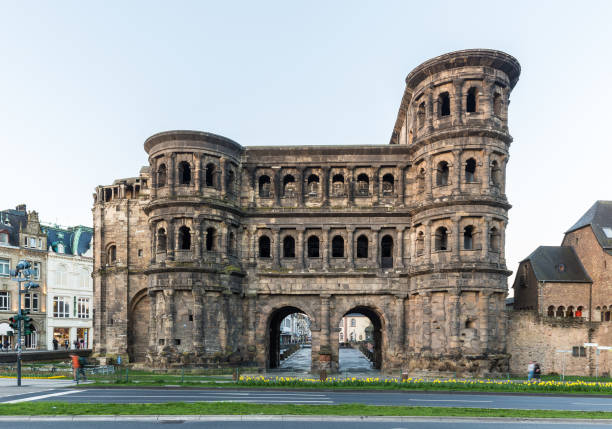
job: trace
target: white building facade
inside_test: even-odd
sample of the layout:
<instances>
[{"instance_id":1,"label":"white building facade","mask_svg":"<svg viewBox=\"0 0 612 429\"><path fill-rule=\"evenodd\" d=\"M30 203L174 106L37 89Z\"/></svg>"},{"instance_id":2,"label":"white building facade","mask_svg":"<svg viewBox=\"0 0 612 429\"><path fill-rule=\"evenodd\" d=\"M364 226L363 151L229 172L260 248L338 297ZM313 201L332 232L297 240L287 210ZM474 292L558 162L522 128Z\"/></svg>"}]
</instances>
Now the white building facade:
<instances>
[{"instance_id":1,"label":"white building facade","mask_svg":"<svg viewBox=\"0 0 612 429\"><path fill-rule=\"evenodd\" d=\"M72 228L60 228L56 226L43 226L47 234L48 250L47 268L48 272L47 305L47 330L46 345L48 350L71 348L91 348L93 335L93 282L92 278L93 262L92 229L80 226Z\"/></svg>"}]
</instances>

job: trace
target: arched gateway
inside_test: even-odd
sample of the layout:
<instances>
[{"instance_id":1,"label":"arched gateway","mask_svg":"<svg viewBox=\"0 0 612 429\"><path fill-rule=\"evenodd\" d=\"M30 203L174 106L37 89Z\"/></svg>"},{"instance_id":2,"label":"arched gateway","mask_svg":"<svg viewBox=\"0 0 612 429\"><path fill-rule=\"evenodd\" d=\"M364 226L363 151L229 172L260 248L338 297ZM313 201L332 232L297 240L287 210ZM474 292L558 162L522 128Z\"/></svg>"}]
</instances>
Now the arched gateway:
<instances>
[{"instance_id":1,"label":"arched gateway","mask_svg":"<svg viewBox=\"0 0 612 429\"><path fill-rule=\"evenodd\" d=\"M371 319L368 350L376 367L386 370L494 373L506 370L504 307L507 275L504 251L508 204L505 194L505 174L511 137L507 127L509 96L519 77L520 66L512 56L493 50L464 50L443 55L420 64L408 77L389 145L244 147L225 137L198 131L167 131L152 136L144 143L149 165L141 169L139 177L115 180L112 185L98 187L94 196L95 258L95 353L117 355L158 367L187 362L202 365L255 365L265 369L279 366L280 318L292 312L306 314L311 319L312 369L338 370L343 365L339 358L339 322L354 311ZM128 191L138 186L139 194Z\"/></svg>"}]
</instances>

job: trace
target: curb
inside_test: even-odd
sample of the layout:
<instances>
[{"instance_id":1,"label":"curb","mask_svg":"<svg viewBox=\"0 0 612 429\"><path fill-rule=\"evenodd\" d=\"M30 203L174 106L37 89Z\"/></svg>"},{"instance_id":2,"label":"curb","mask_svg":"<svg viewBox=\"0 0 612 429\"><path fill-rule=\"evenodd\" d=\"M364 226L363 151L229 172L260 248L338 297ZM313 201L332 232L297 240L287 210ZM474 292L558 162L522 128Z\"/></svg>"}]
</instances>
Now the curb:
<instances>
[{"instance_id":1,"label":"curb","mask_svg":"<svg viewBox=\"0 0 612 429\"><path fill-rule=\"evenodd\" d=\"M387 422L412 423L438 422L444 423L517 423L556 424L563 423L587 425L607 425L612 424L612 419L544 419L532 418L468 417L441 417L377 416L320 416L268 415L188 415L184 416L174 415L154 415L150 416L128 415L124 416L110 415L91 416L83 415L69 416L0 416L0 422L18 422L22 421L33 422L51 421L90 422L98 421L111 422L133 421L167 423L180 423L190 421L212 422L227 421L266 421L299 422L360 422L383 423Z\"/></svg>"}]
</instances>

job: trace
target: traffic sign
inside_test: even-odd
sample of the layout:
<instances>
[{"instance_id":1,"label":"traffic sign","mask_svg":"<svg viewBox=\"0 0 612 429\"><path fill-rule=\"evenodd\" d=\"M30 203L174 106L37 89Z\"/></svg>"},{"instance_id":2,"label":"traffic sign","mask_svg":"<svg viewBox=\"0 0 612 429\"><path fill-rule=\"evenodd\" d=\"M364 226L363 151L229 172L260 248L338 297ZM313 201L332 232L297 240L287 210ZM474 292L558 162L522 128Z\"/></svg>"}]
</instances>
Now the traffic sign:
<instances>
[{"instance_id":1,"label":"traffic sign","mask_svg":"<svg viewBox=\"0 0 612 429\"><path fill-rule=\"evenodd\" d=\"M598 343L584 343L584 347L597 347L598 345Z\"/></svg>"},{"instance_id":2,"label":"traffic sign","mask_svg":"<svg viewBox=\"0 0 612 429\"><path fill-rule=\"evenodd\" d=\"M572 350L556 350L557 353L572 353Z\"/></svg>"},{"instance_id":3,"label":"traffic sign","mask_svg":"<svg viewBox=\"0 0 612 429\"><path fill-rule=\"evenodd\" d=\"M612 348L612 346L598 346L597 349L600 350L611 350Z\"/></svg>"}]
</instances>

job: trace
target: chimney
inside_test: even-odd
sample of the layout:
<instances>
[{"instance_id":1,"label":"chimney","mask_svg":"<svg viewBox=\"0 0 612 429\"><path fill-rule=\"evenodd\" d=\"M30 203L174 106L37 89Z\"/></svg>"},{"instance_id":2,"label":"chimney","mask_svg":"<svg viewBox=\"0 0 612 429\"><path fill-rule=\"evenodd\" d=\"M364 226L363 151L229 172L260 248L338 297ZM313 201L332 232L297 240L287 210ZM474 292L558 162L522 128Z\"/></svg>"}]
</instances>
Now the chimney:
<instances>
[{"instance_id":1,"label":"chimney","mask_svg":"<svg viewBox=\"0 0 612 429\"><path fill-rule=\"evenodd\" d=\"M24 212L25 213L27 212L26 208L26 204L20 204L16 206L16 211Z\"/></svg>"}]
</instances>

